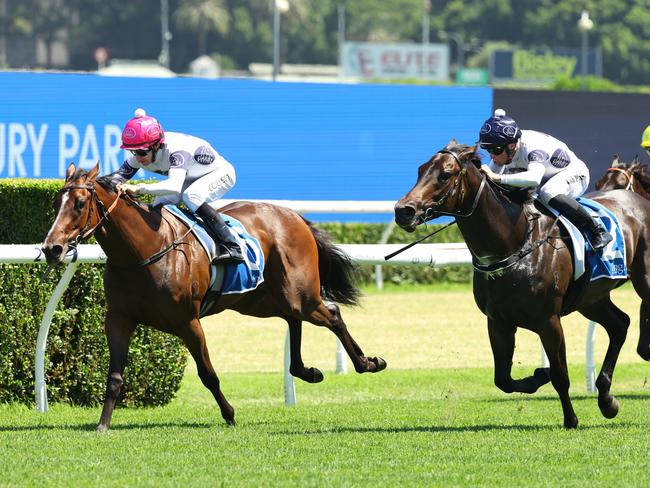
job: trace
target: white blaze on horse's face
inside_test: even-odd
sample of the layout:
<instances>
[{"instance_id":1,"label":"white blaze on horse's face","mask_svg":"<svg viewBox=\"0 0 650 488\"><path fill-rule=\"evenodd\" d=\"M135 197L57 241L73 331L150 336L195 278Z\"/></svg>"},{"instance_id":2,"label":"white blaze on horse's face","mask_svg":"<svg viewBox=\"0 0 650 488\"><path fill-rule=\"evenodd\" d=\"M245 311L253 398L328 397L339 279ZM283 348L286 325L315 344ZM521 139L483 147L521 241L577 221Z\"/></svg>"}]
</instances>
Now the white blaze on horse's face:
<instances>
[{"instance_id":1,"label":"white blaze on horse's face","mask_svg":"<svg viewBox=\"0 0 650 488\"><path fill-rule=\"evenodd\" d=\"M85 226L89 218L88 191L83 189L64 189L61 192L57 207L55 220L46 237L43 243L43 250L49 263L57 262L62 263L68 251L70 243L76 240Z\"/></svg>"}]
</instances>

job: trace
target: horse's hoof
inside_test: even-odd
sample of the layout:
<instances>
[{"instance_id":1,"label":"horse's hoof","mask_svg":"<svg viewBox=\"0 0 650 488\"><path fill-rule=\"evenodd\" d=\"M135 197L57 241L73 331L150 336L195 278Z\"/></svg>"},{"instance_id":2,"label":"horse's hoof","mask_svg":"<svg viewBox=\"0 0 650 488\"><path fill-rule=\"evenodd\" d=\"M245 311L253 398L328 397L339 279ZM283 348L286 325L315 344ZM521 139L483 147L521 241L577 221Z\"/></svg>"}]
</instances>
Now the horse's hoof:
<instances>
[{"instance_id":1,"label":"horse's hoof","mask_svg":"<svg viewBox=\"0 0 650 488\"><path fill-rule=\"evenodd\" d=\"M610 396L609 398L602 401L599 398L598 404L602 414L605 418L610 419L614 418L618 413L620 405L619 401L613 396Z\"/></svg>"},{"instance_id":2,"label":"horse's hoof","mask_svg":"<svg viewBox=\"0 0 650 488\"><path fill-rule=\"evenodd\" d=\"M643 347L645 348L639 347L637 349L637 354L645 361L650 361L650 346Z\"/></svg>"},{"instance_id":3,"label":"horse's hoof","mask_svg":"<svg viewBox=\"0 0 650 488\"><path fill-rule=\"evenodd\" d=\"M375 373L382 371L387 368L387 364L386 362L383 358L379 357L373 357L368 359L375 364L375 369L370 372Z\"/></svg>"},{"instance_id":4,"label":"horse's hoof","mask_svg":"<svg viewBox=\"0 0 650 488\"><path fill-rule=\"evenodd\" d=\"M576 429L578 425L578 421L577 417L574 416L570 418L565 418L564 423L564 427L567 429Z\"/></svg>"},{"instance_id":5,"label":"horse's hoof","mask_svg":"<svg viewBox=\"0 0 650 488\"><path fill-rule=\"evenodd\" d=\"M108 426L103 424L98 424L96 428L96 431L99 432L104 432L108 431Z\"/></svg>"},{"instance_id":6,"label":"horse's hoof","mask_svg":"<svg viewBox=\"0 0 650 488\"><path fill-rule=\"evenodd\" d=\"M226 419L226 423L228 426L229 427L234 427L236 426L236 422L234 418L230 419Z\"/></svg>"},{"instance_id":7,"label":"horse's hoof","mask_svg":"<svg viewBox=\"0 0 650 488\"><path fill-rule=\"evenodd\" d=\"M311 383L318 383L323 381L324 377L323 373L318 369L313 367L312 367L307 370L307 374L305 378L303 378L306 382Z\"/></svg>"}]
</instances>

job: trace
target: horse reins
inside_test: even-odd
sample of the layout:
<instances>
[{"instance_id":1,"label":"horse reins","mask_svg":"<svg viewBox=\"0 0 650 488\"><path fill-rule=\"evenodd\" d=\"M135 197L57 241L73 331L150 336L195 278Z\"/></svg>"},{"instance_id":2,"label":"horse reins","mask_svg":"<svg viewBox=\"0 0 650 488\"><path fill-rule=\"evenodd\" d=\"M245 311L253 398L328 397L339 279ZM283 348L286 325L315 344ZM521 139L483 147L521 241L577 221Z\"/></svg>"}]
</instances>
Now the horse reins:
<instances>
[{"instance_id":1,"label":"horse reins","mask_svg":"<svg viewBox=\"0 0 650 488\"><path fill-rule=\"evenodd\" d=\"M103 221L107 219L109 214L115 209L120 200L121 195L129 195L121 189L116 190L117 195L112 204L106 209L103 203L97 197L94 185L73 185L64 188L64 191L69 191L75 189L87 190L91 194L91 198L89 214L85 225L79 235L73 240L68 243L76 254L76 249L80 241L86 239L92 235ZM137 264L138 267L144 267L157 261L172 250L177 248L193 230L195 223L189 227L189 229L180 238L176 239L170 244L143 261ZM93 211L94 207L93 202L97 204L98 209L101 208L102 216L92 228L88 229L92 220ZM162 217L173 230L173 226L164 217Z\"/></svg>"},{"instance_id":2,"label":"horse reins","mask_svg":"<svg viewBox=\"0 0 650 488\"><path fill-rule=\"evenodd\" d=\"M630 173L626 169L614 167L610 167L607 171L615 171L620 172L624 174L628 182L626 187L623 189L627 190L630 190L634 192L635 192L634 187L634 174Z\"/></svg>"},{"instance_id":3,"label":"horse reins","mask_svg":"<svg viewBox=\"0 0 650 488\"><path fill-rule=\"evenodd\" d=\"M457 217L468 217L472 215L478 206L478 202L486 184L486 176L482 173L482 181L476 193L470 209L468 213L454 212L448 212L437 210L433 208L440 206L451 196L452 192L458 188L463 177L467 174L467 170L463 167L459 157L456 153L448 150L441 150L436 154L449 154L454 158L461 168L461 169L455 176L456 178L454 182L441 198L434 202L432 207L427 208L423 218L425 222L431 219L434 213L443 215L447 215ZM461 200L464 200L465 190L461 185Z\"/></svg>"},{"instance_id":4,"label":"horse reins","mask_svg":"<svg viewBox=\"0 0 650 488\"><path fill-rule=\"evenodd\" d=\"M89 214L83 229L75 239L71 241L71 246L76 247L79 242L90 237L114 209L119 202L119 198L123 191L119 190L117 192L117 197L107 210L103 203L98 199L97 199L95 187L94 185L73 185L64 187L63 191L68 192L75 189L87 190L91 194ZM93 211L95 207L94 202L99 210L100 206L102 215L98 220L98 221L92 228L88 229L92 221Z\"/></svg>"},{"instance_id":5,"label":"horse reins","mask_svg":"<svg viewBox=\"0 0 650 488\"><path fill-rule=\"evenodd\" d=\"M479 199L484 189L486 182L486 177L482 174L482 180L469 212L465 214L461 213L455 213L439 211L435 211L432 207L427 208L423 217L423 222L431 220L433 213L458 217L468 217L472 215L477 208ZM456 153L448 150L441 150L436 154L450 154L457 162L462 169L455 175L456 179L446 192L434 205L439 206L443 204L452 193L460 184L462 177L466 174L466 170L462 166L460 159ZM451 222L429 234L405 246L394 252L383 257L386 261L419 243L431 237L439 232L456 223L453 219ZM464 199L465 189L461 187L461 199Z\"/></svg>"}]
</instances>

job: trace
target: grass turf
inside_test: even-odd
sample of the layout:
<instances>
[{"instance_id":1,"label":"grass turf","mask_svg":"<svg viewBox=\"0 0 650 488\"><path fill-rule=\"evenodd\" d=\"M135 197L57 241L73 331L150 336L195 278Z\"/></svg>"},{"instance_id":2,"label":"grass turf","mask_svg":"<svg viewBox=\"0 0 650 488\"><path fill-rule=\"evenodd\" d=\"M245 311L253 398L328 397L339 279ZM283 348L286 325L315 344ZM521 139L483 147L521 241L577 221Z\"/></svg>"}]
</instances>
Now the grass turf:
<instances>
[{"instance_id":1,"label":"grass turf","mask_svg":"<svg viewBox=\"0 0 650 488\"><path fill-rule=\"evenodd\" d=\"M328 331L305 325L304 355L306 364L321 367L327 374L324 382L313 386L297 381L298 406L290 408L282 406L282 348L285 328L281 322L255 320L233 314L222 314L205 321L206 336L225 394L236 410L238 427L226 428L210 393L203 388L190 365L177 399L162 409L116 409L111 430L103 435L94 431L101 410L52 405L48 414L40 414L30 407L0 404L0 486L329 486L358 486L370 484L385 486L637 486L647 484L650 416L648 410L650 368L633 354L638 334L638 302L629 286L615 291L614 301L634 318L614 380L613 391L622 402L618 418L608 421L600 415L595 397L584 392L584 336L586 320L574 314L564 319L572 384L571 392L580 425L576 431L564 431L560 403L551 385L545 385L535 396L503 394L492 385L491 357L483 318L477 310L468 288L374 292L369 289L362 308L343 310L350 329L368 354L380 354L388 360L389 370L376 375L334 375L334 338ZM539 362L539 341L531 333L519 333L514 376L528 375ZM601 328L597 334L596 359L601 360L606 340Z\"/></svg>"}]
</instances>

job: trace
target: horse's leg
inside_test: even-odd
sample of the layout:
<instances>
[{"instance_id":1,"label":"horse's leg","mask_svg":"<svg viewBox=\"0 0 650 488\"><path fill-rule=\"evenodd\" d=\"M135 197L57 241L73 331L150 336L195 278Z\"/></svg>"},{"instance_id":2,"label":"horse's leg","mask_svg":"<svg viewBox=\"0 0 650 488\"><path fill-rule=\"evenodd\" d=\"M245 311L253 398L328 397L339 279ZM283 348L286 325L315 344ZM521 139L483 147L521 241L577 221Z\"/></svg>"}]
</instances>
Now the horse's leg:
<instances>
[{"instance_id":1,"label":"horse's leg","mask_svg":"<svg viewBox=\"0 0 650 488\"><path fill-rule=\"evenodd\" d=\"M551 381L560 398L564 416L564 426L567 428L576 428L578 424L578 419L575 413L570 399L569 392L570 383L566 359L566 352L565 341L560 319L559 315L552 315L548 320L548 322L539 327L538 333L549 360Z\"/></svg>"},{"instance_id":2,"label":"horse's leg","mask_svg":"<svg viewBox=\"0 0 650 488\"><path fill-rule=\"evenodd\" d=\"M537 368L532 376L527 377L520 379L513 379L511 375L512 362L515 346L515 327L488 319L488 329L490 342L493 354L494 364L494 383L498 388L507 393L518 392L530 394L534 393L542 386L550 381L550 377L549 368Z\"/></svg>"},{"instance_id":3,"label":"horse's leg","mask_svg":"<svg viewBox=\"0 0 650 488\"><path fill-rule=\"evenodd\" d=\"M638 259L633 268L632 280L635 290L642 301L640 307L639 328L639 338L637 348L637 354L646 361L650 361L650 279L646 271L647 267L643 264L641 259Z\"/></svg>"},{"instance_id":4,"label":"horse's leg","mask_svg":"<svg viewBox=\"0 0 650 488\"><path fill-rule=\"evenodd\" d=\"M641 358L646 361L650 361L650 305L647 301L643 300L640 306L640 314L639 318L640 322L639 337L637 348L637 352Z\"/></svg>"},{"instance_id":5,"label":"horse's leg","mask_svg":"<svg viewBox=\"0 0 650 488\"><path fill-rule=\"evenodd\" d=\"M106 315L105 320L105 330L109 351L109 369L104 402L99 424L97 426L98 431L103 432L107 430L110 426L113 411L121 390L123 383L123 374L128 354L128 350L132 334L136 326L135 322L121 315L114 313L109 310Z\"/></svg>"},{"instance_id":6,"label":"horse's leg","mask_svg":"<svg viewBox=\"0 0 650 488\"><path fill-rule=\"evenodd\" d=\"M294 318L286 318L289 327L290 343L290 353L291 357L290 372L294 377L297 377L309 383L317 383L323 381L323 373L318 369L313 367L305 368L301 355L301 347L302 321Z\"/></svg>"},{"instance_id":7,"label":"horse's leg","mask_svg":"<svg viewBox=\"0 0 650 488\"><path fill-rule=\"evenodd\" d=\"M339 308L335 303L325 303L321 301L314 311L312 311L306 319L313 324L326 327L334 333L339 338L358 373L371 372L375 373L384 370L387 365L384 359L377 357L369 357L365 356L361 348L350 335L346 325L341 316Z\"/></svg>"},{"instance_id":8,"label":"horse's leg","mask_svg":"<svg viewBox=\"0 0 650 488\"><path fill-rule=\"evenodd\" d=\"M605 329L609 338L609 344L596 383L599 393L598 404L603 416L611 419L617 415L619 408L619 402L610 392L614 371L621 348L625 341L630 321L629 316L612 303L609 296L580 310L585 317L602 325Z\"/></svg>"},{"instance_id":9,"label":"horse's leg","mask_svg":"<svg viewBox=\"0 0 650 488\"><path fill-rule=\"evenodd\" d=\"M210 390L218 404L223 418L228 425L235 425L234 409L228 402L221 391L220 386L220 382L214 370L210 360L203 330L198 318L194 318L187 326L182 328L179 335L185 344L196 363L198 374L204 386Z\"/></svg>"}]
</instances>

